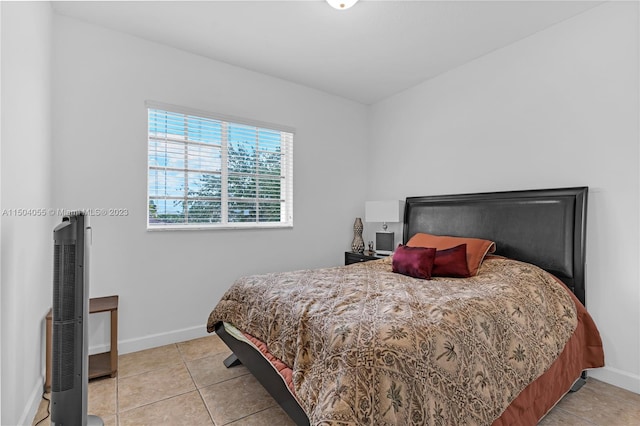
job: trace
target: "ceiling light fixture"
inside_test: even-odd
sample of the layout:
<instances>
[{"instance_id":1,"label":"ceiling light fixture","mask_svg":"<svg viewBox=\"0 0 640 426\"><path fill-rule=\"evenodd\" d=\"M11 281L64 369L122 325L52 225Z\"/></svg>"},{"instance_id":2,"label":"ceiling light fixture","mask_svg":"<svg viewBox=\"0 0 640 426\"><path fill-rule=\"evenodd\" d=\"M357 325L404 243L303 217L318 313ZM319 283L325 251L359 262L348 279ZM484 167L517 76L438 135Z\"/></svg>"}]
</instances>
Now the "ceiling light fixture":
<instances>
[{"instance_id":1,"label":"ceiling light fixture","mask_svg":"<svg viewBox=\"0 0 640 426\"><path fill-rule=\"evenodd\" d=\"M327 0L327 3L333 7L334 8L340 10L345 10L350 8L359 0Z\"/></svg>"}]
</instances>

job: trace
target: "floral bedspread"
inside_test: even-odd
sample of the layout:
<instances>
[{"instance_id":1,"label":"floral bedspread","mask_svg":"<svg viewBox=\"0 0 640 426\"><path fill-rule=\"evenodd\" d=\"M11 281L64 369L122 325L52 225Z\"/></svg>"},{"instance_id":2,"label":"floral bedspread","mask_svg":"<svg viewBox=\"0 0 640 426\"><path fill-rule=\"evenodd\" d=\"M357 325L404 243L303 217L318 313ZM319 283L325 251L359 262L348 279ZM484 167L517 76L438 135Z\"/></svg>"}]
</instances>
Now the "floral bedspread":
<instances>
[{"instance_id":1,"label":"floral bedspread","mask_svg":"<svg viewBox=\"0 0 640 426\"><path fill-rule=\"evenodd\" d=\"M332 268L250 276L239 279L226 293L209 317L208 328L211 332L215 323L225 321L265 342L270 352L292 368L296 396L313 425L490 425L525 387L543 373L560 354L577 325L576 308L566 289L546 272L532 265L504 258L487 258L476 277L461 279L436 278L426 281L392 273L389 259Z\"/></svg>"}]
</instances>

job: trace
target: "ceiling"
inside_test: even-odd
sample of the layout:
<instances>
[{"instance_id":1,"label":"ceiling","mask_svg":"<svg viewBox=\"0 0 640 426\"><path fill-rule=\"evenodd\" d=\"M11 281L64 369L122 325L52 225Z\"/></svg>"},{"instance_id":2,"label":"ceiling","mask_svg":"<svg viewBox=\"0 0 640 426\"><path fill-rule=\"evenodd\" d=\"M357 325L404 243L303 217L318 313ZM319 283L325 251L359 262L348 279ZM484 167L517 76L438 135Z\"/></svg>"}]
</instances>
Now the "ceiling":
<instances>
[{"instance_id":1,"label":"ceiling","mask_svg":"<svg viewBox=\"0 0 640 426\"><path fill-rule=\"evenodd\" d=\"M349 10L339 11L332 8L323 0L263 1L170 1L108 2L90 1L52 2L55 12L244 68L297 83L366 104L372 104L490 52L517 41L596 6L603 2L561 1L361 1Z\"/></svg>"}]
</instances>

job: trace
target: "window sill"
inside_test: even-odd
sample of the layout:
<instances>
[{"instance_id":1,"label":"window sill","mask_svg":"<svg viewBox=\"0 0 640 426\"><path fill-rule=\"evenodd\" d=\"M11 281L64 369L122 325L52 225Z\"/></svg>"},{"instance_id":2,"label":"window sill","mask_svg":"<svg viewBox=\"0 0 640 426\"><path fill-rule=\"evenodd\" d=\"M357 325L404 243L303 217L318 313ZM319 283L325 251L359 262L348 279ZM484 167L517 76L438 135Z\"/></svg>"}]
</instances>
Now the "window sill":
<instances>
[{"instance_id":1,"label":"window sill","mask_svg":"<svg viewBox=\"0 0 640 426\"><path fill-rule=\"evenodd\" d=\"M223 230L230 230L249 229L253 230L274 229L293 228L293 224L284 224L280 223L276 224L264 224L258 225L254 223L248 224L239 224L204 225L179 225L171 226L173 225L159 226L147 226L146 230L151 232L162 231L200 231Z\"/></svg>"}]
</instances>

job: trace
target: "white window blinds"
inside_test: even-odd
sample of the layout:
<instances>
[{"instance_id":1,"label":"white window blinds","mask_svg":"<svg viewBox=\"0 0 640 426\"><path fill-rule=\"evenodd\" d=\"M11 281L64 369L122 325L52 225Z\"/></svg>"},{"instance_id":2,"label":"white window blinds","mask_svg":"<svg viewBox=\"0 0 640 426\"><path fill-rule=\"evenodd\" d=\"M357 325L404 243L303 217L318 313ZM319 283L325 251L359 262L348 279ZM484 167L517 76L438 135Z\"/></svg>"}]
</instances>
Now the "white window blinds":
<instances>
[{"instance_id":1,"label":"white window blinds","mask_svg":"<svg viewBox=\"0 0 640 426\"><path fill-rule=\"evenodd\" d=\"M262 123L241 119L232 120L222 116L175 107L148 103L148 229L238 228L243 227L289 227L293 225L293 131Z\"/></svg>"}]
</instances>

